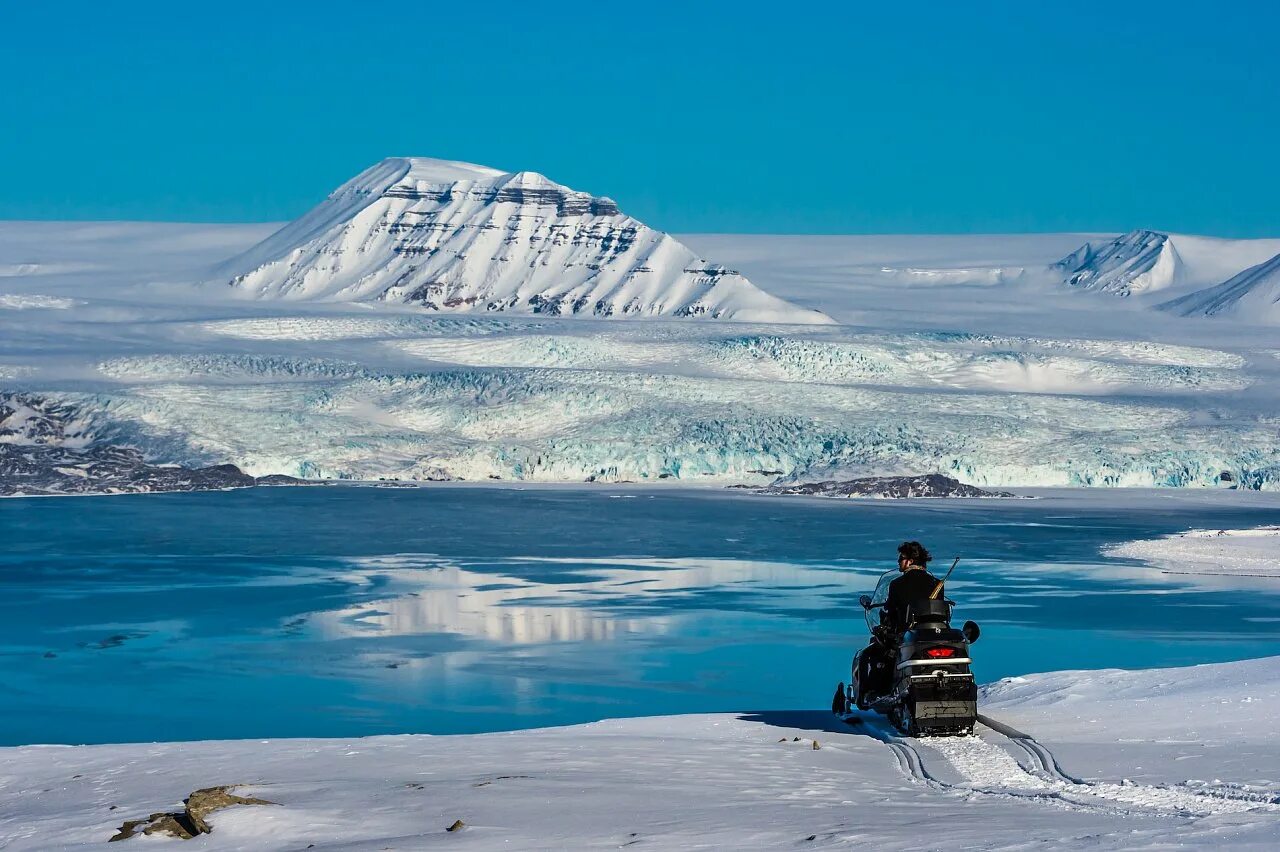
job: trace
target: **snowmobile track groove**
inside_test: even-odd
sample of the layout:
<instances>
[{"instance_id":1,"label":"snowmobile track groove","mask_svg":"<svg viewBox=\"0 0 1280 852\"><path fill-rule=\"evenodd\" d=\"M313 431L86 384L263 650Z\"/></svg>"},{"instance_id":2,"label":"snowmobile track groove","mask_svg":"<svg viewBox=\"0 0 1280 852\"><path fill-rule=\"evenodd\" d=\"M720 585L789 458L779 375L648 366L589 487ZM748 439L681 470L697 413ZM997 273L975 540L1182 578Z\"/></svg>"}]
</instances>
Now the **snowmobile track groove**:
<instances>
[{"instance_id":1,"label":"snowmobile track groove","mask_svg":"<svg viewBox=\"0 0 1280 852\"><path fill-rule=\"evenodd\" d=\"M979 723L1004 736L1028 756L1034 765L1034 771L1047 778L1071 785L1083 785L1087 782L1063 772L1057 760L1050 750L1031 736L986 715L978 714L977 719Z\"/></svg>"},{"instance_id":2,"label":"snowmobile track groove","mask_svg":"<svg viewBox=\"0 0 1280 852\"><path fill-rule=\"evenodd\" d=\"M869 735L885 744L895 756L903 773L917 781L940 788L946 788L950 786L932 777L925 767L920 753L907 739L902 737L894 730L864 716L850 716L843 719L848 725L864 727Z\"/></svg>"},{"instance_id":3,"label":"snowmobile track groove","mask_svg":"<svg viewBox=\"0 0 1280 852\"><path fill-rule=\"evenodd\" d=\"M1208 794L1176 784L1162 786L1104 782L1090 782L1075 778L1063 771L1052 751L1029 735L989 717L979 716L979 722L1015 747L1029 766L1008 750L976 736L927 738L918 741L903 737L879 719L855 716L845 717L846 724L863 727L869 735L885 743L894 754L903 773L914 780L940 790L1032 801L1087 812L1160 817L1193 818L1254 810L1280 810L1274 796L1236 793ZM965 745L995 750L989 757L998 755L1012 763L1006 768L1016 776L986 778L967 770L965 758L982 762L983 754L965 754ZM932 776L918 744L932 746L968 783L951 783ZM1017 774L1025 778L1022 784Z\"/></svg>"}]
</instances>

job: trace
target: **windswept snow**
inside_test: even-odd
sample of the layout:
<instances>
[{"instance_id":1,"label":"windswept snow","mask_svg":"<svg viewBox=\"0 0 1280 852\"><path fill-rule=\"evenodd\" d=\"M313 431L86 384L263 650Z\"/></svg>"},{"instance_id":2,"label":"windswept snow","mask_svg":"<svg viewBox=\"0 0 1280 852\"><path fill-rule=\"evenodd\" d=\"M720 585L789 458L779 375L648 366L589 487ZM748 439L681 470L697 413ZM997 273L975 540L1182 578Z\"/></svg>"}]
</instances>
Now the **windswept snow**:
<instances>
[{"instance_id":1,"label":"windswept snow","mask_svg":"<svg viewBox=\"0 0 1280 852\"><path fill-rule=\"evenodd\" d=\"M1280 323L1280 253L1273 258L1243 271L1219 285L1190 293L1160 305L1161 309L1185 316L1203 315L1208 316L1229 315L1246 316L1255 321Z\"/></svg>"},{"instance_id":2,"label":"windswept snow","mask_svg":"<svg viewBox=\"0 0 1280 852\"><path fill-rule=\"evenodd\" d=\"M823 712L772 712L614 720L566 728L448 737L398 736L342 740L248 741L2 749L7 775L0 793L7 849L25 850L98 848L126 820L177 807L192 790L222 784L242 785L238 793L275 802L274 806L229 808L213 814L201 848L231 850L453 848L758 848L867 846L898 851L944 842L958 848L1165 848L1176 845L1263 849L1280 843L1280 784L1272 771L1280 757L1271 722L1280 693L1279 658L1180 669L1052 673L1005 680L984 689L983 710L1037 737L1029 744L985 730L980 738L888 742L879 721L849 728Z\"/></svg>"},{"instance_id":3,"label":"windswept snow","mask_svg":"<svg viewBox=\"0 0 1280 852\"><path fill-rule=\"evenodd\" d=\"M736 271L704 260L676 240L622 214L612 200L574 191L532 172L505 173L482 166L422 158L392 158L380 162L337 189L320 206L222 267L236 290L264 298L405 302L435 311L506 311L555 315L696 317L804 324L830 322L822 313L794 306L759 290Z\"/></svg>"}]
</instances>

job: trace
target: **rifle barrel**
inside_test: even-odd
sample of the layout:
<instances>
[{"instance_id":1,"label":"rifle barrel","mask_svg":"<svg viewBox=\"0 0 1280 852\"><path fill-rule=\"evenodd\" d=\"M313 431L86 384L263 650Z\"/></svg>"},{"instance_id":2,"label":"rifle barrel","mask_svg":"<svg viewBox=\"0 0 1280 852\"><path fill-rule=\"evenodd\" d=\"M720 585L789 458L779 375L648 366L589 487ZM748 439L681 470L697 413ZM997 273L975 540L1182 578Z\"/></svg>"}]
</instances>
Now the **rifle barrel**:
<instances>
[{"instance_id":1,"label":"rifle barrel","mask_svg":"<svg viewBox=\"0 0 1280 852\"><path fill-rule=\"evenodd\" d=\"M936 600L942 593L945 583L958 563L960 557L957 556L943 578L939 582L930 596L930 600Z\"/></svg>"}]
</instances>

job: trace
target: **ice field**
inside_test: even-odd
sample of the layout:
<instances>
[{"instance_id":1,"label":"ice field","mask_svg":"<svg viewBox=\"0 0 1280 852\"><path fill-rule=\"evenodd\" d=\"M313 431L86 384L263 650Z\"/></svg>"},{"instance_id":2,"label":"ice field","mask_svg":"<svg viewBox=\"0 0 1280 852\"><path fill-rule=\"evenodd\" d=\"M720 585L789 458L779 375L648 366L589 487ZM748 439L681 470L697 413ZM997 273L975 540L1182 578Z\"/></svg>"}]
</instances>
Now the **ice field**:
<instances>
[{"instance_id":1,"label":"ice field","mask_svg":"<svg viewBox=\"0 0 1280 852\"><path fill-rule=\"evenodd\" d=\"M393 303L253 298L210 277L225 259L272 232L273 226L11 223L0 225L0 373L3 389L72 404L92 425L90 438L134 445L158 463L235 464L250 474L362 479L682 482L715 485L840 475L942 472L978 486L1274 486L1280 476L1280 331L1245 317L1181 317L1155 308L1168 296L1205 287L1230 267L1276 252L1276 240L1226 241L1178 237L1180 274L1157 293L1128 297L1065 285L1052 265L1090 235L979 237L684 237L684 242L743 271L764 290L834 317L838 325L796 325L688 319L601 319L466 310L438 312Z\"/></svg>"}]
</instances>

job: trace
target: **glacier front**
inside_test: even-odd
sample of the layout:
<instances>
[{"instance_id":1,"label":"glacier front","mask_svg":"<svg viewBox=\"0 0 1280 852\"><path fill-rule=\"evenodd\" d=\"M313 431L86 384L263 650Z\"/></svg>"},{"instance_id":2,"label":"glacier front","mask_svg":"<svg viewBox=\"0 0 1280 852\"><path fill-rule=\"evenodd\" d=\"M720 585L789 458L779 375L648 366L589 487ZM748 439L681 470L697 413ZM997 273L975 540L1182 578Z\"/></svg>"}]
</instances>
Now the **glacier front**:
<instances>
[{"instance_id":1,"label":"glacier front","mask_svg":"<svg viewBox=\"0 0 1280 852\"><path fill-rule=\"evenodd\" d=\"M0 226L0 390L43 400L74 421L81 445L134 448L151 464L235 465L249 477L277 475L330 479L582 481L761 485L867 476L947 475L976 486L1190 486L1274 489L1280 482L1280 359L1272 328L1235 319L1185 318L1150 309L1143 300L1078 290L1040 273L1088 236L1075 234L996 237L683 237L691 254L720 257L790 303L835 319L828 324L699 320L694 317L423 310L416 304L319 298L243 298L253 275L236 287L201 285L234 254L270 266L274 226L12 223ZM1213 252L1205 238L1179 238L1191 288ZM1231 241L1233 259L1276 253L1273 240L1246 247Z\"/></svg>"}]
</instances>

